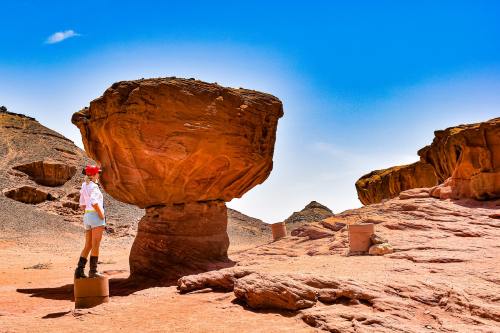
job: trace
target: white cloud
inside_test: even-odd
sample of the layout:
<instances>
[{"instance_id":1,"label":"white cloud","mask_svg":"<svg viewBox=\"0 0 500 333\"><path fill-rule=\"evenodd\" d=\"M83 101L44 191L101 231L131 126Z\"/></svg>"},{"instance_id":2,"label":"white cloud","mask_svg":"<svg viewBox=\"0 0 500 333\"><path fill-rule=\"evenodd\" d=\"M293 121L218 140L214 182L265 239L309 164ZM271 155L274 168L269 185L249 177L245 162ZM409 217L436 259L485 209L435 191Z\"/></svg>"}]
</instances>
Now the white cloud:
<instances>
[{"instance_id":1,"label":"white cloud","mask_svg":"<svg viewBox=\"0 0 500 333\"><path fill-rule=\"evenodd\" d=\"M65 30L67 31L57 32L48 37L45 43L48 44L53 44L61 42L69 38L79 36L81 35L72 30Z\"/></svg>"}]
</instances>

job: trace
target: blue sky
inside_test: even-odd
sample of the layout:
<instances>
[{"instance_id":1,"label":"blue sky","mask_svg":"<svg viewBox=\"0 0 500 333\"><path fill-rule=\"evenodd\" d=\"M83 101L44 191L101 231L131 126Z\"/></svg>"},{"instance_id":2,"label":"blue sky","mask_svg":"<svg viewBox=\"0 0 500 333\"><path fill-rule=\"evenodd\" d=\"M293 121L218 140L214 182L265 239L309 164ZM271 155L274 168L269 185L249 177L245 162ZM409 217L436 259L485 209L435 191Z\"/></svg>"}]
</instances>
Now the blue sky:
<instances>
[{"instance_id":1,"label":"blue sky","mask_svg":"<svg viewBox=\"0 0 500 333\"><path fill-rule=\"evenodd\" d=\"M261 90L278 96L284 103L285 117L280 120L275 152L275 167L268 181L227 205L271 223L281 220L314 199L337 211L360 206L353 184L361 175L374 169L417 161L416 151L431 142L434 130L464 123L486 120L500 115L500 3L496 1L253 1L249 2L217 1L156 2L144 1L87 1L77 4L66 1L4 1L0 4L3 14L0 23L0 103L13 111L34 116L43 124L64 134L81 146L79 131L70 123L71 114L99 96L112 83L119 80L165 76L192 77L229 86Z\"/></svg>"}]
</instances>

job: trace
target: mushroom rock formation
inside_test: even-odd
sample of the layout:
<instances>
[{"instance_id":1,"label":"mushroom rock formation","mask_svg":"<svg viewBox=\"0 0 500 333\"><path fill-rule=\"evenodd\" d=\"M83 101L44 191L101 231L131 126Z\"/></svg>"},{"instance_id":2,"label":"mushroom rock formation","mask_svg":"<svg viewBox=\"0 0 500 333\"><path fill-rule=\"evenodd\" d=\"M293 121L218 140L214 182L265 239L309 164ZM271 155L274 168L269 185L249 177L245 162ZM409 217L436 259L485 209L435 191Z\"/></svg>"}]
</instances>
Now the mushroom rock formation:
<instances>
[{"instance_id":1,"label":"mushroom rock formation","mask_svg":"<svg viewBox=\"0 0 500 333\"><path fill-rule=\"evenodd\" d=\"M147 209L139 225L138 232L131 251L130 260L131 276L142 275L153 277L181 275L190 270L206 270L214 263L227 261L228 246L226 201L238 198L268 177L272 169L272 160L278 119L283 115L282 102L274 96L251 90L226 88L192 79L160 78L117 82L106 90L102 96L91 102L90 106L73 115L72 122L80 129L85 149L90 156L101 164L103 171L101 182L105 190L116 199Z\"/></svg>"},{"instance_id":2,"label":"mushroom rock formation","mask_svg":"<svg viewBox=\"0 0 500 333\"><path fill-rule=\"evenodd\" d=\"M355 184L359 199L364 205L381 202L384 199L389 199L398 196L400 192L414 188L427 187L431 187L438 184L438 179L431 164L419 161L408 165L397 166L386 169L373 171L361 177Z\"/></svg>"},{"instance_id":3,"label":"mushroom rock formation","mask_svg":"<svg viewBox=\"0 0 500 333\"><path fill-rule=\"evenodd\" d=\"M431 195L444 198L472 198L480 200L500 198L500 117L484 122L457 126L448 128L444 130L435 132L435 137L432 144L421 149L418 153L422 160L432 164L439 179L443 184L431 191Z\"/></svg>"}]
</instances>

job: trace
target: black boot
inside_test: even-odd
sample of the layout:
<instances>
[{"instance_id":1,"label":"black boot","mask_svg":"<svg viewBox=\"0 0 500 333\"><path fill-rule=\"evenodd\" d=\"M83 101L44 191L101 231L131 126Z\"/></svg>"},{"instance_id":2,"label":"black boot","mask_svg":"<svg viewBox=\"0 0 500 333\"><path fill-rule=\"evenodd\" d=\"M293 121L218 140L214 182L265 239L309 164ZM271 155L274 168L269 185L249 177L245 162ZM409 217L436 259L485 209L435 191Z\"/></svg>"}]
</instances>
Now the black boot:
<instances>
[{"instance_id":1,"label":"black boot","mask_svg":"<svg viewBox=\"0 0 500 333\"><path fill-rule=\"evenodd\" d=\"M83 278L87 278L87 276L85 274L84 269L87 262L87 259L83 257L80 257L79 260L76 270L74 275L75 279Z\"/></svg>"},{"instance_id":2,"label":"black boot","mask_svg":"<svg viewBox=\"0 0 500 333\"><path fill-rule=\"evenodd\" d=\"M97 271L98 256L91 256L90 259L90 263L89 278L91 278L102 277L103 275L98 272Z\"/></svg>"}]
</instances>

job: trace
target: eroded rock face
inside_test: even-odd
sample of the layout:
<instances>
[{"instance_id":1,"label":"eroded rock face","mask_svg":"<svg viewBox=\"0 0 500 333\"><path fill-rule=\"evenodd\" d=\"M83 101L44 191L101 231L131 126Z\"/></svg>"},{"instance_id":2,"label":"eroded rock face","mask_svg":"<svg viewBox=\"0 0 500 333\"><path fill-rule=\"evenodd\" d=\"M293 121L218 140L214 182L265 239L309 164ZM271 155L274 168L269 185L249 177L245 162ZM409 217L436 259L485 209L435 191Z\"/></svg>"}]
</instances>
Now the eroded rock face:
<instances>
[{"instance_id":1,"label":"eroded rock face","mask_svg":"<svg viewBox=\"0 0 500 333\"><path fill-rule=\"evenodd\" d=\"M443 187L449 187L442 192L449 192L442 197L458 199L463 198L473 198L481 200L496 198L500 197L500 118L496 118L489 121L475 124L462 125L435 132L435 137L431 145L423 148L418 153L422 160L432 164L441 183L450 178ZM441 197L441 191L434 196Z\"/></svg>"},{"instance_id":2,"label":"eroded rock face","mask_svg":"<svg viewBox=\"0 0 500 333\"><path fill-rule=\"evenodd\" d=\"M172 269L172 265L199 267L212 261L227 259L228 238L226 233L227 217L225 202L240 196L267 178L272 168L272 159L278 119L283 115L282 104L276 97L251 90L227 88L195 80L161 78L114 83L100 98L91 102L89 107L73 115L72 122L80 128L86 152L103 166L101 183L107 192L117 199L147 209L147 213L140 223L138 233L130 257L131 273L153 276L164 275L168 268L178 273L183 267Z\"/></svg>"},{"instance_id":3,"label":"eroded rock face","mask_svg":"<svg viewBox=\"0 0 500 333\"><path fill-rule=\"evenodd\" d=\"M13 168L22 172L30 176L37 184L54 187L63 185L75 175L76 169L75 165L69 165L61 162L53 161L36 161L16 166Z\"/></svg>"},{"instance_id":4,"label":"eroded rock face","mask_svg":"<svg viewBox=\"0 0 500 333\"><path fill-rule=\"evenodd\" d=\"M332 222L347 225L370 221L376 225L376 235L370 240L375 243L390 241L391 245L383 243L373 253L381 256L345 256L349 244L347 228L338 229L333 237L310 239L303 237L290 237L240 252L232 257L239 264L233 268L184 277L178 281L179 291L188 292L210 288L234 293L234 297L251 309L261 309L282 314L294 315L291 320L301 319L316 330L331 332L418 332L435 331L464 332L489 332L500 323L500 310L497 296L500 292L500 267L497 263L500 253L498 242L500 238L500 200L477 201L472 199L440 200L430 197L428 189L409 192L405 199L397 198L340 213L315 226L331 231ZM228 294L225 299L232 300L233 295Z\"/></svg>"},{"instance_id":5,"label":"eroded rock face","mask_svg":"<svg viewBox=\"0 0 500 333\"><path fill-rule=\"evenodd\" d=\"M223 262L227 260L227 251L229 244L229 239L227 233L227 209L224 201L211 201L207 202L193 202L178 204L170 204L146 209L146 214L139 223L137 235L131 250L130 263L131 275L162 276L168 270L169 275L183 275L187 272L202 271L207 267L211 266L213 262Z\"/></svg>"},{"instance_id":6,"label":"eroded rock face","mask_svg":"<svg viewBox=\"0 0 500 333\"><path fill-rule=\"evenodd\" d=\"M435 137L431 145L425 147L418 151L421 161L405 166L398 166L382 170L376 170L360 178L356 183L356 187L360 201L364 204L371 204L380 202L384 199L394 198L401 192L409 189L439 186L430 190L432 196L444 199L472 198L481 200L492 199L500 197L500 117L480 123L456 126L435 132Z\"/></svg>"},{"instance_id":7,"label":"eroded rock face","mask_svg":"<svg viewBox=\"0 0 500 333\"><path fill-rule=\"evenodd\" d=\"M397 166L386 169L373 171L360 178L355 184L357 191L359 200L364 204L378 203L384 199L394 198L398 196L400 192L413 188L428 187L434 186L438 184L438 179L431 164L418 161L410 165Z\"/></svg>"},{"instance_id":8,"label":"eroded rock face","mask_svg":"<svg viewBox=\"0 0 500 333\"><path fill-rule=\"evenodd\" d=\"M215 200L229 201L242 196L247 191L267 178L271 170L277 122L283 114L281 102L273 96L245 89L232 89L199 81L171 78L119 82L114 84L99 98L90 103L90 107L74 114L72 120L80 129L85 147L89 155L100 162L104 170L101 182L108 193L121 201L137 205L142 208L169 203Z\"/></svg>"}]
</instances>

